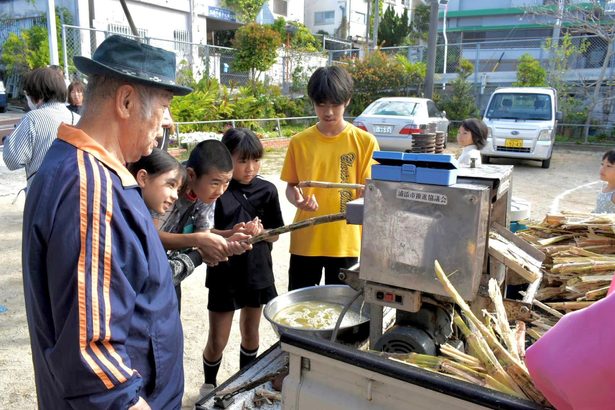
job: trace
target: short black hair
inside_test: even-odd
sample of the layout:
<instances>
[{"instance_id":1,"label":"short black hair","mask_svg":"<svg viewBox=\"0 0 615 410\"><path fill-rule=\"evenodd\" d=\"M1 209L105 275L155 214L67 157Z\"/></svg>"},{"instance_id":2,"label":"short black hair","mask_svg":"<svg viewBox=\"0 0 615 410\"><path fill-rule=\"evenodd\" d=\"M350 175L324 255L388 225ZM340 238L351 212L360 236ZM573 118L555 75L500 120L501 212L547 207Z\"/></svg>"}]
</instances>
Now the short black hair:
<instances>
[{"instance_id":1,"label":"short black hair","mask_svg":"<svg viewBox=\"0 0 615 410\"><path fill-rule=\"evenodd\" d=\"M151 154L146 156L141 157L138 161L128 164L127 168L135 178L138 172L138 171L142 169L148 172L148 174L153 176L175 170L179 170L183 181L185 170L178 160L167 152L159 148L154 148Z\"/></svg>"},{"instance_id":2,"label":"short black hair","mask_svg":"<svg viewBox=\"0 0 615 410\"><path fill-rule=\"evenodd\" d=\"M488 134L488 129L484 122L479 119L475 118L469 118L462 121L461 125L464 129L468 130L471 134L474 145L476 145L479 150L483 148L485 145Z\"/></svg>"},{"instance_id":3,"label":"short black hair","mask_svg":"<svg viewBox=\"0 0 615 410\"><path fill-rule=\"evenodd\" d=\"M209 174L212 170L216 170L220 172L230 172L234 169L231 155L227 147L220 141L216 139L208 139L197 144L191 152L189 158L186 163L186 167L193 170L197 178Z\"/></svg>"},{"instance_id":4,"label":"short black hair","mask_svg":"<svg viewBox=\"0 0 615 410\"><path fill-rule=\"evenodd\" d=\"M37 68L27 73L24 77L24 91L30 97L33 102L41 101L46 102L65 102L67 97L67 88L61 71L54 68L46 67L42 68Z\"/></svg>"},{"instance_id":5,"label":"short black hair","mask_svg":"<svg viewBox=\"0 0 615 410\"><path fill-rule=\"evenodd\" d=\"M612 149L604 153L602 160L604 160L606 159L609 163L614 164L615 164L615 150Z\"/></svg>"},{"instance_id":6,"label":"short black hair","mask_svg":"<svg viewBox=\"0 0 615 410\"><path fill-rule=\"evenodd\" d=\"M307 87L308 95L312 102L318 104L324 103L339 104L343 104L349 101L352 96L353 84L353 80L349 73L343 68L337 66L319 67L310 77Z\"/></svg>"},{"instance_id":7,"label":"short black hair","mask_svg":"<svg viewBox=\"0 0 615 410\"><path fill-rule=\"evenodd\" d=\"M229 128L223 135L221 141L228 149L233 156L236 152L241 160L250 159L259 159L263 157L264 151L262 144L258 138L252 130L245 128Z\"/></svg>"}]
</instances>

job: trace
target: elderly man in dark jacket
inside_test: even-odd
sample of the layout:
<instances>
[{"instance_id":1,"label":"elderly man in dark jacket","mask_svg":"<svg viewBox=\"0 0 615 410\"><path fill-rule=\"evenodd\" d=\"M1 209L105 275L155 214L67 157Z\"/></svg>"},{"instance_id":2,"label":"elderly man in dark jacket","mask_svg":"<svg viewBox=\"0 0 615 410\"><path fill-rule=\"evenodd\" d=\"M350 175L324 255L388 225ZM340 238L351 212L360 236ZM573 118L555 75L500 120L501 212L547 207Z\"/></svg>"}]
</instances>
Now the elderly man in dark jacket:
<instances>
[{"instance_id":1,"label":"elderly man in dark jacket","mask_svg":"<svg viewBox=\"0 0 615 410\"><path fill-rule=\"evenodd\" d=\"M143 202L136 182L124 165L152 152L164 112L174 95L185 95L192 90L175 84L175 54L119 36L111 36L102 43L91 58L75 57L75 66L90 77L82 117L76 127L61 124L58 134L30 187L24 211L23 266L25 297L32 350L39 407L46 409L180 409L183 390L183 336L169 264L148 210Z\"/></svg>"}]
</instances>

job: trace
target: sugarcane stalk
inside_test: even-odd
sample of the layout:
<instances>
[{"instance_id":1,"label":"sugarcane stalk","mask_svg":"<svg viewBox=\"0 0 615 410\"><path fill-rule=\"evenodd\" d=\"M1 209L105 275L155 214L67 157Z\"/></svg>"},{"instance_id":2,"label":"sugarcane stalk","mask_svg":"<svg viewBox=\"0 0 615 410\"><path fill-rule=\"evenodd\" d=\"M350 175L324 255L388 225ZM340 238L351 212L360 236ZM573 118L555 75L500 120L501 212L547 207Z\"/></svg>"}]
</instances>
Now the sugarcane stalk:
<instances>
[{"instance_id":1,"label":"sugarcane stalk","mask_svg":"<svg viewBox=\"0 0 615 410\"><path fill-rule=\"evenodd\" d=\"M308 187L315 188L332 188L353 189L364 189L365 185L361 184L341 183L333 182L311 181L302 181L297 184L298 188Z\"/></svg>"},{"instance_id":2,"label":"sugarcane stalk","mask_svg":"<svg viewBox=\"0 0 615 410\"><path fill-rule=\"evenodd\" d=\"M496 326L508 350L515 360L520 360L517 348L517 344L515 338L510 329L510 326L505 308L503 304L502 294L501 293L498 285L496 279L490 278L488 285L488 294L494 305L495 309Z\"/></svg>"},{"instance_id":3,"label":"sugarcane stalk","mask_svg":"<svg viewBox=\"0 0 615 410\"><path fill-rule=\"evenodd\" d=\"M526 331L526 334L536 341L537 340L543 335L537 331L538 330L532 328L528 328Z\"/></svg>"},{"instance_id":4,"label":"sugarcane stalk","mask_svg":"<svg viewBox=\"0 0 615 410\"><path fill-rule=\"evenodd\" d=\"M475 357L467 354L459 350L448 344L444 344L440 346L440 353L446 356L475 370L480 371L485 371L484 367L479 360Z\"/></svg>"},{"instance_id":5,"label":"sugarcane stalk","mask_svg":"<svg viewBox=\"0 0 615 410\"><path fill-rule=\"evenodd\" d=\"M438 278L451 298L458 304L468 318L470 322L476 326L501 364L520 389L532 400L538 403L547 403L543 395L537 390L533 384L528 371L526 367L520 363L501 345L497 339L482 323L474 314L468 305L454 288L444 272L437 259L435 262L435 271Z\"/></svg>"},{"instance_id":6,"label":"sugarcane stalk","mask_svg":"<svg viewBox=\"0 0 615 410\"><path fill-rule=\"evenodd\" d=\"M562 313L535 299L532 303L536 306L540 308L554 316L558 318L558 319L564 316Z\"/></svg>"},{"instance_id":7,"label":"sugarcane stalk","mask_svg":"<svg viewBox=\"0 0 615 410\"><path fill-rule=\"evenodd\" d=\"M300 229L325 223L333 222L343 220L346 218L346 212L341 212L343 213L331 214L310 218L293 224L287 225L269 230L246 240L246 242L252 244L269 239L278 235Z\"/></svg>"},{"instance_id":8,"label":"sugarcane stalk","mask_svg":"<svg viewBox=\"0 0 615 410\"><path fill-rule=\"evenodd\" d=\"M517 320L515 325L515 329L514 334L517 347L518 354L521 360L524 360L525 356L525 344L526 326L525 321Z\"/></svg>"},{"instance_id":9,"label":"sugarcane stalk","mask_svg":"<svg viewBox=\"0 0 615 410\"><path fill-rule=\"evenodd\" d=\"M584 302L555 302L547 303L547 305L554 309L568 311L582 309L592 305L596 301L586 301Z\"/></svg>"},{"instance_id":10,"label":"sugarcane stalk","mask_svg":"<svg viewBox=\"0 0 615 410\"><path fill-rule=\"evenodd\" d=\"M487 344L483 336L478 332L472 330L456 312L453 318L454 323L464 336L472 352L485 367L488 374L492 375L492 377L515 391L523 396L523 392L512 378L508 375L503 367Z\"/></svg>"}]
</instances>

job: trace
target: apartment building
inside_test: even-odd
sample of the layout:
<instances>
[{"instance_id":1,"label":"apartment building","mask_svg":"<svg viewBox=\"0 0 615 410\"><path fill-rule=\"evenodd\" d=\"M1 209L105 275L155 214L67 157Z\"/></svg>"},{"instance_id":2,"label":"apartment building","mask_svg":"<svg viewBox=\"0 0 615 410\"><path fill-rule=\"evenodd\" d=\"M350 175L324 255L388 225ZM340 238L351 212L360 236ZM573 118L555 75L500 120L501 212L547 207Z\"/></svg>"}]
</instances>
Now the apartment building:
<instances>
[{"instance_id":1,"label":"apartment building","mask_svg":"<svg viewBox=\"0 0 615 410\"><path fill-rule=\"evenodd\" d=\"M364 42L367 37L368 23L369 14L373 12L374 0L312 0L305 3L305 25L314 33L319 33L346 40L352 40L358 42ZM384 0L383 7L385 9L390 6L400 15L406 8L410 13L417 4L424 2L422 0Z\"/></svg>"},{"instance_id":2,"label":"apartment building","mask_svg":"<svg viewBox=\"0 0 615 410\"><path fill-rule=\"evenodd\" d=\"M446 16L446 31L449 41L458 43L526 39L543 39L552 36L555 23L555 17L540 15L530 12L531 9L541 6L557 6L561 0L448 0ZM566 5L587 3L587 0L565 0ZM441 7L439 18L439 27L441 32L444 13Z\"/></svg>"}]
</instances>

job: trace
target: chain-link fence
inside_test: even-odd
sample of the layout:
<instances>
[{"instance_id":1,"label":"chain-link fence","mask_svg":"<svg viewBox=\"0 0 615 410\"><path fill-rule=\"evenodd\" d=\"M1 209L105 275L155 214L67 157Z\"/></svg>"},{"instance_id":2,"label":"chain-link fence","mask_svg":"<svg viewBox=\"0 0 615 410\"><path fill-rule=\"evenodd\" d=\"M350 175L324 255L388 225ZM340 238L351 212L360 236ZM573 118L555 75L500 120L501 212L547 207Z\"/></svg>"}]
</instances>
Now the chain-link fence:
<instances>
[{"instance_id":1,"label":"chain-link fence","mask_svg":"<svg viewBox=\"0 0 615 410\"><path fill-rule=\"evenodd\" d=\"M249 72L237 70L234 66L236 50L231 48L211 45L195 44L184 41L159 39L145 36L139 39L145 43L171 51L175 52L177 57L178 69L184 65L191 68L197 78L206 77L218 79L221 84L231 87L243 86L251 80ZM278 52L277 60L271 68L260 75L258 79L267 83L281 86L285 92L289 93L303 91L308 78L316 68L327 64L327 55L322 53L311 53L299 52L283 46ZM133 36L123 30L107 31L64 25L62 32L65 74L68 79L79 75L72 65L72 58L76 55L90 56L99 44L110 35L117 34L133 38Z\"/></svg>"},{"instance_id":2,"label":"chain-link fence","mask_svg":"<svg viewBox=\"0 0 615 410\"><path fill-rule=\"evenodd\" d=\"M548 47L547 39L518 39L516 40L499 40L479 42L437 44L435 74L447 74L457 72L460 59L463 58L473 63L476 73L510 73L508 78L494 76L496 80L500 78L499 82L514 82L520 56L528 54L537 59L544 68L550 67L555 56L553 47ZM598 70L603 66L609 45L608 40L598 36L585 35L571 37L571 44L578 52L568 57L566 63L567 77L574 78L576 70L583 70L583 78L590 80L595 79L598 74ZM427 57L426 46L404 46L402 47L388 47L378 48L382 52L389 55L400 54L406 56L412 62L420 61L425 62ZM615 67L615 62L613 56L607 66L612 77ZM339 60L336 56L343 51L330 49L329 53L332 60ZM375 49L369 48L370 53Z\"/></svg>"}]
</instances>

